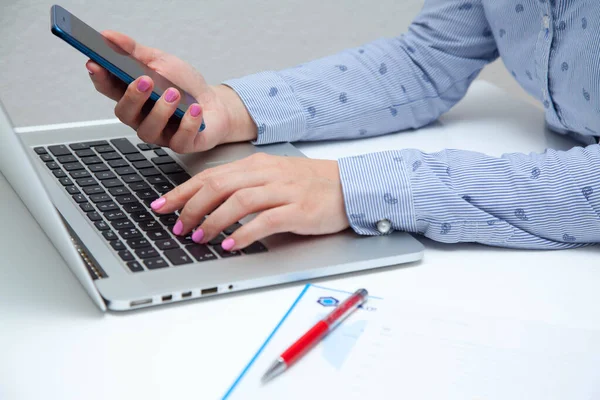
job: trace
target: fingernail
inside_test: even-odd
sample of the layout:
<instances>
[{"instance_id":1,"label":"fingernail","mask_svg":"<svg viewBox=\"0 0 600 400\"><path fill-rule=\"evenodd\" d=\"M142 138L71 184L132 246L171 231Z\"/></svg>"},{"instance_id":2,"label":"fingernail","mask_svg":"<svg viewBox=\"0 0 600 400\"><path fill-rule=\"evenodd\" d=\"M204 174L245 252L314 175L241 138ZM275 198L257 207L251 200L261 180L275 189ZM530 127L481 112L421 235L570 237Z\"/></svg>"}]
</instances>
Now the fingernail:
<instances>
[{"instance_id":1,"label":"fingernail","mask_svg":"<svg viewBox=\"0 0 600 400\"><path fill-rule=\"evenodd\" d=\"M152 202L151 204L151 208L156 211L163 207L166 202L166 200L164 197L160 197Z\"/></svg>"},{"instance_id":2,"label":"fingernail","mask_svg":"<svg viewBox=\"0 0 600 400\"><path fill-rule=\"evenodd\" d=\"M231 238L226 238L222 243L222 248L227 251L229 251L234 247L235 243L235 241Z\"/></svg>"},{"instance_id":3,"label":"fingernail","mask_svg":"<svg viewBox=\"0 0 600 400\"><path fill-rule=\"evenodd\" d=\"M183 231L183 224L179 219L174 226L172 232L176 235L181 235Z\"/></svg>"},{"instance_id":4,"label":"fingernail","mask_svg":"<svg viewBox=\"0 0 600 400\"><path fill-rule=\"evenodd\" d=\"M138 81L137 88L140 92L144 92L148 90L150 86L150 82L146 79L144 78L142 78Z\"/></svg>"},{"instance_id":5,"label":"fingernail","mask_svg":"<svg viewBox=\"0 0 600 400\"><path fill-rule=\"evenodd\" d=\"M193 104L190 108L190 113L192 117L197 117L199 114L200 116L201 108L198 104Z\"/></svg>"},{"instance_id":6,"label":"fingernail","mask_svg":"<svg viewBox=\"0 0 600 400\"><path fill-rule=\"evenodd\" d=\"M201 243L200 242L204 236L204 233L202 229L200 228L198 228L192 235L192 240L197 243Z\"/></svg>"},{"instance_id":7,"label":"fingernail","mask_svg":"<svg viewBox=\"0 0 600 400\"><path fill-rule=\"evenodd\" d=\"M90 75L94 75L93 71L92 71L89 69L87 69L87 70L89 74Z\"/></svg>"},{"instance_id":8,"label":"fingernail","mask_svg":"<svg viewBox=\"0 0 600 400\"><path fill-rule=\"evenodd\" d=\"M178 93L175 89L169 88L166 93L165 95L165 99L168 103L172 103L173 102L177 99L178 95Z\"/></svg>"}]
</instances>

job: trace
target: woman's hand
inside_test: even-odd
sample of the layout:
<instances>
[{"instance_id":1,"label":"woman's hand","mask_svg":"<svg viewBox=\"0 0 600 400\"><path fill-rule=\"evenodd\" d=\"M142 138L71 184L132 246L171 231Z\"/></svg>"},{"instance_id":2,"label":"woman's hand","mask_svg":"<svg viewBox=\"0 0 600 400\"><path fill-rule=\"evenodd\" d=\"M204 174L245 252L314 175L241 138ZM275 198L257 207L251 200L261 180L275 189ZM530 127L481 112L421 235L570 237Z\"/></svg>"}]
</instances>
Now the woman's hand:
<instances>
[{"instance_id":1,"label":"woman's hand","mask_svg":"<svg viewBox=\"0 0 600 400\"><path fill-rule=\"evenodd\" d=\"M244 159L203 171L152 203L153 210L159 213L170 213L182 209L173 230L175 235L186 235L195 228L192 238L195 242L206 243L228 227L251 213L259 213L253 220L235 231L222 245L224 249L232 251L243 248L264 237L281 232L290 232L307 235L335 233L348 227L349 223L346 215L337 161L271 156L261 152Z\"/></svg>"},{"instance_id":2,"label":"woman's hand","mask_svg":"<svg viewBox=\"0 0 600 400\"><path fill-rule=\"evenodd\" d=\"M190 105L181 122L170 120L179 103L181 95L175 88L169 88L150 110L144 107L153 89L153 81L147 76L141 76L128 86L97 64L90 60L86 65L95 88L101 93L116 101L115 114L121 121L136 130L140 139L146 142L169 147L177 153L189 153L207 150L223 143L252 140L256 138L257 128L238 95L227 86L209 86L201 74L183 60L159 50L141 45L128 36L113 31L106 31L102 34L116 50L128 54L169 80L194 97L199 102ZM206 128L201 132L197 132L204 117Z\"/></svg>"}]
</instances>

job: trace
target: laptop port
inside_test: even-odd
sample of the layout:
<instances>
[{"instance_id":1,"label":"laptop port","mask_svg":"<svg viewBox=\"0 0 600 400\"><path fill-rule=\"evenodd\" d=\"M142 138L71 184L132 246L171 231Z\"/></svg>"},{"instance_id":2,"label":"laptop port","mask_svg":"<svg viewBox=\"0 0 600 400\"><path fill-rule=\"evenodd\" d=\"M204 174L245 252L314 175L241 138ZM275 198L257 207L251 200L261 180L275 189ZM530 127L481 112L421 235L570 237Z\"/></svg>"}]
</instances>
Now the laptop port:
<instances>
[{"instance_id":1,"label":"laptop port","mask_svg":"<svg viewBox=\"0 0 600 400\"><path fill-rule=\"evenodd\" d=\"M162 301L164 302L173 300L172 299L172 295L164 295L166 296L162 296Z\"/></svg>"},{"instance_id":2,"label":"laptop port","mask_svg":"<svg viewBox=\"0 0 600 400\"><path fill-rule=\"evenodd\" d=\"M189 291L187 292L183 292L181 295L182 298L186 298L191 297L192 293L193 292Z\"/></svg>"},{"instance_id":3,"label":"laptop port","mask_svg":"<svg viewBox=\"0 0 600 400\"><path fill-rule=\"evenodd\" d=\"M204 295L213 294L218 292L218 288L217 287L213 287L213 288L202 289L201 291L201 295Z\"/></svg>"},{"instance_id":4,"label":"laptop port","mask_svg":"<svg viewBox=\"0 0 600 400\"><path fill-rule=\"evenodd\" d=\"M134 307L138 306L152 303L152 299L150 298L151 299L146 299L131 301L130 303L130 307Z\"/></svg>"}]
</instances>

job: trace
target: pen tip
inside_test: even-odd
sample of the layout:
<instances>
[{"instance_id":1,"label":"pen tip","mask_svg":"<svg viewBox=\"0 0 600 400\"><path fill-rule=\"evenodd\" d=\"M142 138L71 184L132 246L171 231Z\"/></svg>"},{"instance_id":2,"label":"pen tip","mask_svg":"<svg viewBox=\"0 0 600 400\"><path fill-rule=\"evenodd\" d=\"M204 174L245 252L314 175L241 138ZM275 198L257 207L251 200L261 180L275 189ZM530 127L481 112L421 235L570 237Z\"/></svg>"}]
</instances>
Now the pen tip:
<instances>
[{"instance_id":1,"label":"pen tip","mask_svg":"<svg viewBox=\"0 0 600 400\"><path fill-rule=\"evenodd\" d=\"M274 378L283 372L286 368L287 367L284 361L280 358L273 363L265 373L262 378L261 380L263 384L266 383Z\"/></svg>"}]
</instances>

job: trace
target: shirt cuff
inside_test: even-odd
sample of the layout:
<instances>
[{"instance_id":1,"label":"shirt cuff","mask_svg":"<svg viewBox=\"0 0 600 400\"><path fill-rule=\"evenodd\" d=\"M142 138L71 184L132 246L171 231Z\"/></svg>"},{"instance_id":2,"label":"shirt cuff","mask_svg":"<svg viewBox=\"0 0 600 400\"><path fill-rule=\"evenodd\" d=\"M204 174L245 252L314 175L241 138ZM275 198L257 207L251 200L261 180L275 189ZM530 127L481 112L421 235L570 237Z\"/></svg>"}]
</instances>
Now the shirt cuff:
<instances>
[{"instance_id":1,"label":"shirt cuff","mask_svg":"<svg viewBox=\"0 0 600 400\"><path fill-rule=\"evenodd\" d=\"M222 83L233 89L238 94L257 126L257 139L252 143L257 144L265 144L279 142L291 142L298 141L306 131L307 119L302 108L295 95L293 88L275 71L266 71L240 78L228 80Z\"/></svg>"},{"instance_id":2,"label":"shirt cuff","mask_svg":"<svg viewBox=\"0 0 600 400\"><path fill-rule=\"evenodd\" d=\"M386 219L390 221L393 230L416 232L417 227L409 175L400 151L388 151L343 158L338 161L346 211L350 225L357 234L364 235L379 235L383 234L377 228L377 223Z\"/></svg>"}]
</instances>

